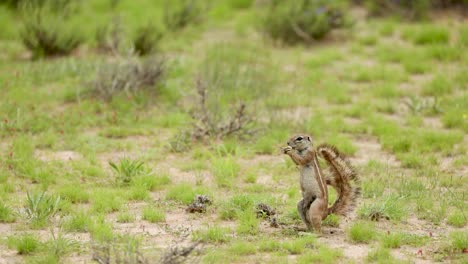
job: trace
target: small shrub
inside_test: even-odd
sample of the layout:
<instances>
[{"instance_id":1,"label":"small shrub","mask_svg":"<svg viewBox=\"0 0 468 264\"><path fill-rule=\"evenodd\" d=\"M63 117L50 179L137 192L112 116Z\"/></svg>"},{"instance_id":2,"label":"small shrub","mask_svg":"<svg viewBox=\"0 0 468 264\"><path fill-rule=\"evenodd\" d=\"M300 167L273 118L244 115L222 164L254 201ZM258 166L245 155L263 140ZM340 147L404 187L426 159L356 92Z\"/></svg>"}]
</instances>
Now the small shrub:
<instances>
[{"instance_id":1,"label":"small shrub","mask_svg":"<svg viewBox=\"0 0 468 264\"><path fill-rule=\"evenodd\" d=\"M202 1L198 0L179 0L175 1L168 1L164 10L164 15L163 19L164 23L169 30L176 31L182 29L191 24L197 23L201 21L203 14L206 14L206 9L204 6Z\"/></svg>"},{"instance_id":2,"label":"small shrub","mask_svg":"<svg viewBox=\"0 0 468 264\"><path fill-rule=\"evenodd\" d=\"M120 16L115 16L111 22L103 26L97 28L95 36L95 40L97 45L98 50L105 53L110 53L115 55L119 55L126 47L124 42L125 34L124 29L122 24L122 20Z\"/></svg>"},{"instance_id":3,"label":"small shrub","mask_svg":"<svg viewBox=\"0 0 468 264\"><path fill-rule=\"evenodd\" d=\"M293 0L289 1L272 1L267 9L267 12L261 24L262 31L271 38L287 44L292 44L300 42L304 42L308 43L322 39L333 29L340 28L345 26L345 9L341 8L339 1L307 0Z\"/></svg>"},{"instance_id":4,"label":"small shrub","mask_svg":"<svg viewBox=\"0 0 468 264\"><path fill-rule=\"evenodd\" d=\"M145 207L143 211L142 219L148 221L152 223L160 222L164 222L165 220L165 213L162 211L156 208L150 207Z\"/></svg>"},{"instance_id":5,"label":"small shrub","mask_svg":"<svg viewBox=\"0 0 468 264\"><path fill-rule=\"evenodd\" d=\"M369 10L369 13L373 16L377 16L398 15L406 18L412 20L417 20L426 18L430 9L431 5L431 0L418 0L404 1L382 0L367 0L366 4Z\"/></svg>"},{"instance_id":6,"label":"small shrub","mask_svg":"<svg viewBox=\"0 0 468 264\"><path fill-rule=\"evenodd\" d=\"M140 61L135 58L119 59L110 63L105 63L99 66L97 70L96 78L93 82L92 86L91 95L96 95L105 100L109 101L115 96L123 92L127 94L127 96L133 96L144 91L155 92L154 87L162 82L165 71L164 60L158 57L153 56Z\"/></svg>"},{"instance_id":7,"label":"small shrub","mask_svg":"<svg viewBox=\"0 0 468 264\"><path fill-rule=\"evenodd\" d=\"M52 12L50 9L43 7L31 7L23 10L23 27L20 33L21 40L28 50L32 52L34 58L50 56L56 56L67 55L74 51L81 43L82 39L78 30L70 26L65 16L56 12Z\"/></svg>"},{"instance_id":8,"label":"small shrub","mask_svg":"<svg viewBox=\"0 0 468 264\"><path fill-rule=\"evenodd\" d=\"M135 51L138 55L143 56L153 53L157 49L158 43L162 37L162 34L155 26L149 25L137 29L135 36L133 40L133 46Z\"/></svg>"},{"instance_id":9,"label":"small shrub","mask_svg":"<svg viewBox=\"0 0 468 264\"><path fill-rule=\"evenodd\" d=\"M350 239L354 242L359 243L368 243L374 239L376 237L377 233L373 224L368 222L356 222L358 223L354 223L348 231L348 235Z\"/></svg>"},{"instance_id":10,"label":"small shrub","mask_svg":"<svg viewBox=\"0 0 468 264\"><path fill-rule=\"evenodd\" d=\"M25 210L27 217L33 224L41 226L45 224L49 221L49 218L54 216L58 212L61 200L60 196L50 196L43 192L39 194L30 194L28 191L27 195L26 206Z\"/></svg>"}]
</instances>

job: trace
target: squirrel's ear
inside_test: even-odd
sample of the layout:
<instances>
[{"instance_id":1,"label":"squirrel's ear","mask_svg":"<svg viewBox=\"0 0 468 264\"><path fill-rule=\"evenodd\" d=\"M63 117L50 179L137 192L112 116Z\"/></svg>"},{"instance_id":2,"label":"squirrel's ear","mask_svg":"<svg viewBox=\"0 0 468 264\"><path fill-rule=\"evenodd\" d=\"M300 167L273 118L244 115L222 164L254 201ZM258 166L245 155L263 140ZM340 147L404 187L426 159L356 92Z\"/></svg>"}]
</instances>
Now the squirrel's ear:
<instances>
[{"instance_id":1,"label":"squirrel's ear","mask_svg":"<svg viewBox=\"0 0 468 264\"><path fill-rule=\"evenodd\" d=\"M308 141L312 142L311 137L309 136L307 136Z\"/></svg>"}]
</instances>

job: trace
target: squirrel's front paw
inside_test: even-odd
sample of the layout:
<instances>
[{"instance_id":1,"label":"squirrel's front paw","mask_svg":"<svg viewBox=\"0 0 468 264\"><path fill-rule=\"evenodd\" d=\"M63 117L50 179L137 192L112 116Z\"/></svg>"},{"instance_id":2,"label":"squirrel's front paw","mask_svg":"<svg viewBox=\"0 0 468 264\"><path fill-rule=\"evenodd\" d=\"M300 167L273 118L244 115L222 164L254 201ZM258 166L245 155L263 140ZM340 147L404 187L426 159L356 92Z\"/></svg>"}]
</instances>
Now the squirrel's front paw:
<instances>
[{"instance_id":1,"label":"squirrel's front paw","mask_svg":"<svg viewBox=\"0 0 468 264\"><path fill-rule=\"evenodd\" d=\"M292 147L290 146L286 146L288 147L283 147L282 150L283 154L286 154L290 152L291 150L292 152Z\"/></svg>"}]
</instances>

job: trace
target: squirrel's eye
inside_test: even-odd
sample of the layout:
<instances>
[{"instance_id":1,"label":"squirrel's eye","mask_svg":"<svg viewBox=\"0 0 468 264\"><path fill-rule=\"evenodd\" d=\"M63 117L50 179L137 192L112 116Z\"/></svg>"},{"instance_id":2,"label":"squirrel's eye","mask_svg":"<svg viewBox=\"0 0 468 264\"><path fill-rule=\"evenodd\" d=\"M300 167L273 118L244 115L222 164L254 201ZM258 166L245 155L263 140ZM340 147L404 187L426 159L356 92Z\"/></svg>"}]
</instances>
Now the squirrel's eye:
<instances>
[{"instance_id":1,"label":"squirrel's eye","mask_svg":"<svg viewBox=\"0 0 468 264\"><path fill-rule=\"evenodd\" d=\"M297 141L301 141L303 138L304 137L300 137L296 138Z\"/></svg>"}]
</instances>

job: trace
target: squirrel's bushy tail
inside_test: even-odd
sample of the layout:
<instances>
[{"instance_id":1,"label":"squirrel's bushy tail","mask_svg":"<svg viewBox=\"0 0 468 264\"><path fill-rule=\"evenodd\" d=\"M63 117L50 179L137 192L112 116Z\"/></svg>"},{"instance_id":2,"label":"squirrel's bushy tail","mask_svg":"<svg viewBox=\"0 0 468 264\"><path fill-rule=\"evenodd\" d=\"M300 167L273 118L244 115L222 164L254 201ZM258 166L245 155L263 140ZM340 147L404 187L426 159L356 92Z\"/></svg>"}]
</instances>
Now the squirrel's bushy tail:
<instances>
[{"instance_id":1,"label":"squirrel's bushy tail","mask_svg":"<svg viewBox=\"0 0 468 264\"><path fill-rule=\"evenodd\" d=\"M328 214L332 214L332 213L345 216L354 209L358 197L360 196L361 190L359 186L353 186L359 184L359 180L354 169L344 155L338 151L338 149L334 146L326 144L322 144L317 147L317 151L328 163L331 169L332 173L331 179L327 179L327 183L333 186L336 190L338 194L338 197L333 206L328 209Z\"/></svg>"}]
</instances>

